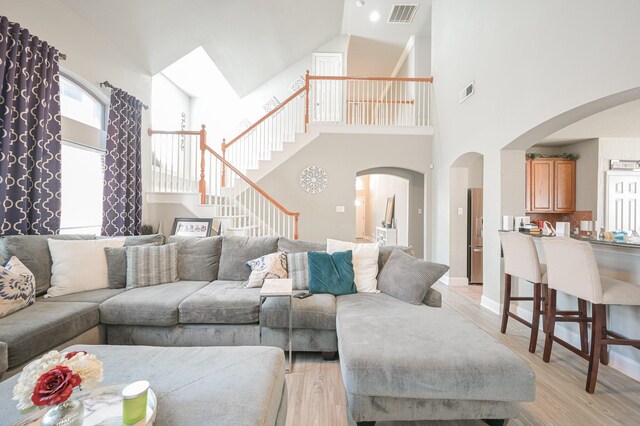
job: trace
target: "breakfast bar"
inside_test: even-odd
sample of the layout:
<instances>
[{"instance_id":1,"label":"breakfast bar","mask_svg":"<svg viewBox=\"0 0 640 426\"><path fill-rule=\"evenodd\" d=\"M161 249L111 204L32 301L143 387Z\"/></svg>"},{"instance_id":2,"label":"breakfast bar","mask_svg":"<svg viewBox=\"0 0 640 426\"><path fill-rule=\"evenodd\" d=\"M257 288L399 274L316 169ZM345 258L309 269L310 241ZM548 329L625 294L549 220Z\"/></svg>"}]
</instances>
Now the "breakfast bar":
<instances>
[{"instance_id":1,"label":"breakfast bar","mask_svg":"<svg viewBox=\"0 0 640 426\"><path fill-rule=\"evenodd\" d=\"M629 282L640 286L640 244L632 242L597 240L593 239L579 238L581 241L590 241L601 275ZM609 310L607 321L609 329L629 338L640 338L639 323L640 325L640 307L612 305ZM640 351L632 347L618 346L611 346L609 350L610 356L610 365L637 379L640 379ZM558 323L556 335L574 344L578 344L579 340L578 328L576 324ZM577 305L576 299L563 294L558 294L558 309L574 309ZM546 262L546 257L541 240L546 237L534 238L541 264ZM527 305L525 309L531 309Z\"/></svg>"}]
</instances>

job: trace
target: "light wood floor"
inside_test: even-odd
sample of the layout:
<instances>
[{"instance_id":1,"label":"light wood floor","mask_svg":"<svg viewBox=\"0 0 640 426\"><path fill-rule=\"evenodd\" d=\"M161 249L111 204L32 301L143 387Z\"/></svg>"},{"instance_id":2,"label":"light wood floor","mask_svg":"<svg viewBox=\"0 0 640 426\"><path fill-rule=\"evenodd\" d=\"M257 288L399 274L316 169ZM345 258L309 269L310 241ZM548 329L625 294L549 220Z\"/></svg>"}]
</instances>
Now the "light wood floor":
<instances>
[{"instance_id":1,"label":"light wood floor","mask_svg":"<svg viewBox=\"0 0 640 426\"><path fill-rule=\"evenodd\" d=\"M500 317L483 308L475 301L466 295L436 283L436 288L443 293L446 309L453 309L468 317L483 330L511 349L529 363L537 376L537 396L535 402L521 404L520 416L510 421L509 426L534 425L640 425L640 383L607 366L601 366L595 394L589 395L584 390L586 378L587 362L558 345L554 345L551 362L546 365L541 358L543 335L540 335L536 354L530 354L527 349L529 329L510 319L506 335L499 333ZM324 362L319 354L298 353L294 357L293 371L287 377L289 400L287 426L352 426L356 423L347 418L346 400L338 361ZM473 421L452 422L409 422L377 423L381 426L400 425L481 425L485 423Z\"/></svg>"}]
</instances>

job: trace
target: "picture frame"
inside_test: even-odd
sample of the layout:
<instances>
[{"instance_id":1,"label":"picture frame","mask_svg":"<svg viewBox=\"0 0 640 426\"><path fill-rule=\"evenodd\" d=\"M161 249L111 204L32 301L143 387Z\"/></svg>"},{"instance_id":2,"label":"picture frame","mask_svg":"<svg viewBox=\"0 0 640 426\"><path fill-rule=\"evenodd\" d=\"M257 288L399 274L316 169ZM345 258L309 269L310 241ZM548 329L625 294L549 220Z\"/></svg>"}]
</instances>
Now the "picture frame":
<instances>
[{"instance_id":1,"label":"picture frame","mask_svg":"<svg viewBox=\"0 0 640 426\"><path fill-rule=\"evenodd\" d=\"M172 230L172 235L178 236L201 237L207 237L211 236L213 224L213 218L175 218Z\"/></svg>"}]
</instances>

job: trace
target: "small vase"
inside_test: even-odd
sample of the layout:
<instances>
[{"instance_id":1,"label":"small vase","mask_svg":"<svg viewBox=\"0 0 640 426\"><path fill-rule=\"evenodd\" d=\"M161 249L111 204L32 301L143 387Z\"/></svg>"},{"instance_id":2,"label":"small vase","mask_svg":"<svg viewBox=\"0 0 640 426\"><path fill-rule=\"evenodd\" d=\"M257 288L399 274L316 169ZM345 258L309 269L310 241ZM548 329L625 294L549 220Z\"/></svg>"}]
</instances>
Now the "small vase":
<instances>
[{"instance_id":1,"label":"small vase","mask_svg":"<svg viewBox=\"0 0 640 426\"><path fill-rule=\"evenodd\" d=\"M82 401L78 400L68 400L51 408L42 418L41 425L44 426L82 426L84 421L84 405Z\"/></svg>"}]
</instances>

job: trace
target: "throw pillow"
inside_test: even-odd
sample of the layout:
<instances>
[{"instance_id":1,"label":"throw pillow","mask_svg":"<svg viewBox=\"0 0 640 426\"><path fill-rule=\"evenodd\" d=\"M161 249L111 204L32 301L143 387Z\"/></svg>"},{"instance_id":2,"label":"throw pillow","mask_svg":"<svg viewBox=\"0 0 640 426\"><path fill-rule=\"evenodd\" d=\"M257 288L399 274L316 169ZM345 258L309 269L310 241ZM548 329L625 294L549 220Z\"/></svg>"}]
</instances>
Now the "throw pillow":
<instances>
[{"instance_id":1,"label":"throw pillow","mask_svg":"<svg viewBox=\"0 0 640 426\"><path fill-rule=\"evenodd\" d=\"M79 241L69 241L49 239L48 244L52 260L51 286L47 291L46 297L52 297L98 289L108 288L108 268L104 249L108 247L115 248L123 247L124 239L114 239Z\"/></svg>"},{"instance_id":2,"label":"throw pillow","mask_svg":"<svg viewBox=\"0 0 640 426\"><path fill-rule=\"evenodd\" d=\"M248 261L247 264L252 270L245 288L252 288L261 287L263 284L265 279L283 279L288 278L287 265L287 252L276 252Z\"/></svg>"},{"instance_id":3,"label":"throw pillow","mask_svg":"<svg viewBox=\"0 0 640 426\"><path fill-rule=\"evenodd\" d=\"M126 252L128 248L126 239L125 242L125 246L121 248L105 248L105 254L107 259L108 283L108 287L112 289L126 288L126 273L127 269ZM155 243L149 243L145 244L134 244L132 245L147 246L160 245Z\"/></svg>"},{"instance_id":4,"label":"throw pillow","mask_svg":"<svg viewBox=\"0 0 640 426\"><path fill-rule=\"evenodd\" d=\"M12 313L31 305L35 302L36 285L33 274L20 262L18 258L14 256L2 266L0 266L0 318L4 317Z\"/></svg>"},{"instance_id":5,"label":"throw pillow","mask_svg":"<svg viewBox=\"0 0 640 426\"><path fill-rule=\"evenodd\" d=\"M180 280L199 281L206 281L211 282L217 279L219 270L222 245L222 237L217 236L204 238L196 237L172 236L168 238L169 243L178 243L178 275Z\"/></svg>"},{"instance_id":6,"label":"throw pillow","mask_svg":"<svg viewBox=\"0 0 640 426\"><path fill-rule=\"evenodd\" d=\"M392 253L395 249L399 249L412 256L415 256L414 250L412 246L382 246L379 248L378 267L378 271L381 272L388 259Z\"/></svg>"},{"instance_id":7,"label":"throw pillow","mask_svg":"<svg viewBox=\"0 0 640 426\"><path fill-rule=\"evenodd\" d=\"M378 259L379 251L379 247L376 243L366 244L359 244L328 239L327 242L327 253L332 253L350 250L353 252L353 263L355 278L355 282L358 292L377 292Z\"/></svg>"},{"instance_id":8,"label":"throw pillow","mask_svg":"<svg viewBox=\"0 0 640 426\"><path fill-rule=\"evenodd\" d=\"M126 289L150 286L178 281L178 245L174 243L161 246L136 246L128 247L126 252L127 262L127 270Z\"/></svg>"},{"instance_id":9,"label":"throw pillow","mask_svg":"<svg viewBox=\"0 0 640 426\"><path fill-rule=\"evenodd\" d=\"M309 273L308 252L301 252L299 253L290 253L287 255L288 271L288 277L292 279L292 285L294 290L309 290Z\"/></svg>"},{"instance_id":10,"label":"throw pillow","mask_svg":"<svg viewBox=\"0 0 640 426\"><path fill-rule=\"evenodd\" d=\"M351 250L344 252L338 252L330 254L323 252L308 252L309 274L309 289L311 293L319 294L323 293L332 294L336 296L356 293L357 291L354 281L354 269L352 259L353 259Z\"/></svg>"},{"instance_id":11,"label":"throw pillow","mask_svg":"<svg viewBox=\"0 0 640 426\"><path fill-rule=\"evenodd\" d=\"M449 268L445 265L423 261L415 258L399 249L395 249L392 253L385 265L379 276L378 282L380 291L409 303L417 305L422 304L428 291L431 287Z\"/></svg>"},{"instance_id":12,"label":"throw pillow","mask_svg":"<svg viewBox=\"0 0 640 426\"><path fill-rule=\"evenodd\" d=\"M219 272L217 279L225 281L247 281L252 270L247 266L247 262L258 257L277 252L278 241L279 237L251 237L225 236L223 238Z\"/></svg>"}]
</instances>

